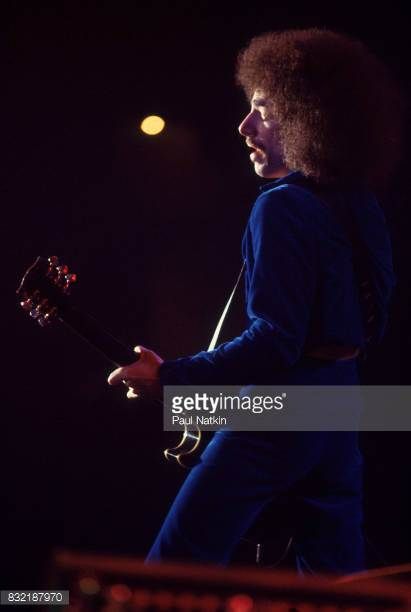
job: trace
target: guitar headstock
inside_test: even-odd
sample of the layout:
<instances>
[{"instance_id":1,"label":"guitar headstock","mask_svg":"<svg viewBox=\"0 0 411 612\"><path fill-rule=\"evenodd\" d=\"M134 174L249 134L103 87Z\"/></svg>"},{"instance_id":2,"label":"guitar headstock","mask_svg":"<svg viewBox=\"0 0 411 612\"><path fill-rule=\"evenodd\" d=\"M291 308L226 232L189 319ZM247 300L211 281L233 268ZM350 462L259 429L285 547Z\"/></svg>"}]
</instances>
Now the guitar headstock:
<instances>
[{"instance_id":1,"label":"guitar headstock","mask_svg":"<svg viewBox=\"0 0 411 612\"><path fill-rule=\"evenodd\" d=\"M72 284L76 281L76 275L71 273L66 265L60 264L57 257L53 256L47 259L39 256L35 261L27 270L16 292L18 298L21 306L26 312L42 326L45 326L58 316L63 311L67 304L67 297L70 292Z\"/></svg>"}]
</instances>

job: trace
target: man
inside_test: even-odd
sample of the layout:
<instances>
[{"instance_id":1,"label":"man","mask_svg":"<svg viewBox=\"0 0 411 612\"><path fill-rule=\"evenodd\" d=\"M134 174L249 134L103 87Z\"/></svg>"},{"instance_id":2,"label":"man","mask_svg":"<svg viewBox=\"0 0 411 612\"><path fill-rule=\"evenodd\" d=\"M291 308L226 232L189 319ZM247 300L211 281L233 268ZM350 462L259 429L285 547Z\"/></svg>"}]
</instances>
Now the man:
<instances>
[{"instance_id":1,"label":"man","mask_svg":"<svg viewBox=\"0 0 411 612\"><path fill-rule=\"evenodd\" d=\"M159 393L163 384L358 384L357 356L365 348L371 328L374 341L381 339L387 318L387 308L395 281L391 258L391 247L384 216L372 192L387 182L398 154L402 97L385 67L359 42L332 31L312 29L268 33L254 38L238 58L237 79L250 100L250 110L238 129L252 151L250 157L256 173L264 179L276 179L263 186L253 208L243 237L243 257L246 262L246 297L249 326L240 336L208 352L165 362L155 352L139 346L140 361L111 373L109 383L127 382L129 398ZM286 493L297 508L293 547L299 572L352 572L364 568L362 525L362 461L356 432L244 432L218 431L185 481L148 556L148 561L175 559L228 563L237 543L266 507ZM364 320L364 307L357 269L366 270L368 320Z\"/></svg>"}]
</instances>

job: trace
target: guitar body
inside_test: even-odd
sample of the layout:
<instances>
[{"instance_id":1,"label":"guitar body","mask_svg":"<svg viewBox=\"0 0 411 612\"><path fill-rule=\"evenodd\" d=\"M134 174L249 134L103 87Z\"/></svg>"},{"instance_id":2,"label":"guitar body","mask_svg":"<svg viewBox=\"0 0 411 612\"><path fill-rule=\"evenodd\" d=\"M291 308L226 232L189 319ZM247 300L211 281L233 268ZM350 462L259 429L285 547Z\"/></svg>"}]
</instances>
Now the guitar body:
<instances>
[{"instance_id":1,"label":"guitar body","mask_svg":"<svg viewBox=\"0 0 411 612\"><path fill-rule=\"evenodd\" d=\"M95 319L75 308L71 304L69 298L72 286L77 281L77 276L69 272L67 266L60 264L57 257L38 257L35 261L26 271L16 293L21 306L40 326L45 327L54 322L58 322L65 325L105 356L112 365L119 367L128 365L138 360L140 356L131 349L125 346L100 326ZM193 462L193 457L201 442L201 431L197 428L189 431L185 425L181 439L175 447L164 449L164 455L168 460L173 461L183 467L189 467Z\"/></svg>"}]
</instances>

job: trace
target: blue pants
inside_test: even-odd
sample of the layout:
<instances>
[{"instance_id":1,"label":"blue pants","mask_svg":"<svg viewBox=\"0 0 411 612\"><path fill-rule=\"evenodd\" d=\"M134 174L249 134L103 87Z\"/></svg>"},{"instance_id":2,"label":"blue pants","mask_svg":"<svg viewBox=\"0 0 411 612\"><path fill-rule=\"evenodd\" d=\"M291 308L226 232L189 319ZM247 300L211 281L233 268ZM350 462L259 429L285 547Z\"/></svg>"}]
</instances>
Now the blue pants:
<instances>
[{"instance_id":1,"label":"blue pants","mask_svg":"<svg viewBox=\"0 0 411 612\"><path fill-rule=\"evenodd\" d=\"M236 546L264 509L281 495L289 494L299 509L294 532L294 547L297 569L301 574L318 572L348 573L360 570L364 568L362 525L362 459L358 447L358 432L236 432L224 430L216 432L201 456L201 460L191 471L183 484L145 561L180 560L228 564ZM305 358L285 374L280 382L288 384L358 384L357 361L322 362Z\"/></svg>"}]
</instances>

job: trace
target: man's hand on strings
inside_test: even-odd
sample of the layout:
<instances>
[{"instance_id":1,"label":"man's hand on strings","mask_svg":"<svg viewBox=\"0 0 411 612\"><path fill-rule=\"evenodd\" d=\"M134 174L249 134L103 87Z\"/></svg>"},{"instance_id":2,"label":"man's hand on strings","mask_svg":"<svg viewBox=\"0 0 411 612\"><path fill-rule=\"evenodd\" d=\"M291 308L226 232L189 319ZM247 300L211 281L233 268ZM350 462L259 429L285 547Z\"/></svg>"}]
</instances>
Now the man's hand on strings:
<instances>
[{"instance_id":1,"label":"man's hand on strings","mask_svg":"<svg viewBox=\"0 0 411 612\"><path fill-rule=\"evenodd\" d=\"M161 388L159 376L159 366L163 363L163 359L154 352L142 346L137 346L133 349L139 356L138 361L129 365L115 369L108 377L108 384L115 385L122 383L128 387L127 398L132 399L146 397L149 399L160 399L161 392Z\"/></svg>"}]
</instances>

